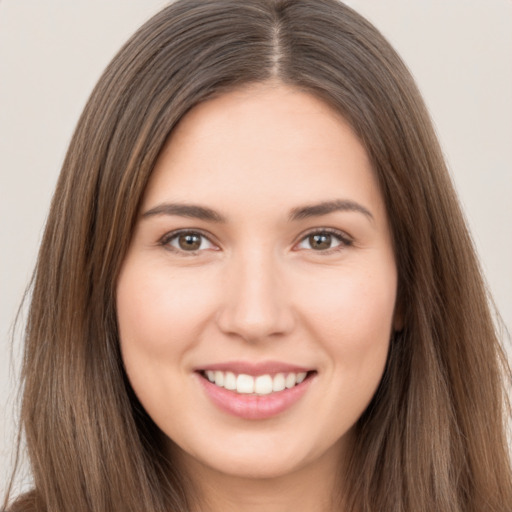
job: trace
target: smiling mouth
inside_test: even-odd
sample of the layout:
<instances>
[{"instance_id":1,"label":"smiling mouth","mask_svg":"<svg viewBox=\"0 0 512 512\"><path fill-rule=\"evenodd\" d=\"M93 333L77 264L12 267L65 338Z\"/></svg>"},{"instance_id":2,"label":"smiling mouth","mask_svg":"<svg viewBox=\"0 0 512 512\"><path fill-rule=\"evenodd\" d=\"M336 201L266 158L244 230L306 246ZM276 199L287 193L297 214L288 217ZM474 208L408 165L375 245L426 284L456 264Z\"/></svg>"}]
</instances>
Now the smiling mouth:
<instances>
[{"instance_id":1,"label":"smiling mouth","mask_svg":"<svg viewBox=\"0 0 512 512\"><path fill-rule=\"evenodd\" d=\"M238 374L229 371L211 370L202 370L197 372L205 379L216 386L233 392L242 395L252 395L263 396L281 392L295 387L314 375L317 371L297 372L292 372L258 375L254 376L242 373Z\"/></svg>"}]
</instances>

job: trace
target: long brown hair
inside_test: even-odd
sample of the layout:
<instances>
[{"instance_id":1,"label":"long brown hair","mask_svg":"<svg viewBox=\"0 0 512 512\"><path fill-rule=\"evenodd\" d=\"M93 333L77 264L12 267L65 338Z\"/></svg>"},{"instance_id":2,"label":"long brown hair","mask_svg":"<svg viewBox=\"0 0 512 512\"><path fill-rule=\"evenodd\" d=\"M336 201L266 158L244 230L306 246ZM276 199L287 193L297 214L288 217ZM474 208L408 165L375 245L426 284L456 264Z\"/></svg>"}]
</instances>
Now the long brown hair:
<instances>
[{"instance_id":1,"label":"long brown hair","mask_svg":"<svg viewBox=\"0 0 512 512\"><path fill-rule=\"evenodd\" d=\"M337 0L177 0L146 23L119 52L100 79L80 119L69 148L55 192L33 280L31 305L26 329L21 419L34 479L34 490L16 501L11 510L97 512L187 511L184 477L162 451L159 432L136 399L125 376L119 350L115 305L116 281L130 238L141 197L160 152L174 126L195 104L245 84L273 79L305 90L324 100L346 118L371 157L389 215L398 270L398 303L405 327L392 340L386 371L376 395L356 426L356 439L344 484L346 511L449 512L508 512L512 503L512 482L505 423L509 417L504 383L510 376L496 333L477 259L428 115L411 75L393 49L371 24Z\"/></svg>"}]
</instances>

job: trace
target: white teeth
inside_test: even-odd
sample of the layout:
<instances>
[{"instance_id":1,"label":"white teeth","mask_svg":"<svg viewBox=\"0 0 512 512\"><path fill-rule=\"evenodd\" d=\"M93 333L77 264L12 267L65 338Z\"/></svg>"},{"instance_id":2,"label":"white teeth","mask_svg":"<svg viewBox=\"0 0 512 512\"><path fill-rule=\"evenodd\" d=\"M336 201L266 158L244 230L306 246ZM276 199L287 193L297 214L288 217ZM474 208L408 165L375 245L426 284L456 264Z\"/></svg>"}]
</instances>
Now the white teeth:
<instances>
[{"instance_id":1,"label":"white teeth","mask_svg":"<svg viewBox=\"0 0 512 512\"><path fill-rule=\"evenodd\" d=\"M224 382L224 388L230 390L235 390L236 388L236 377L234 373L230 372L226 372Z\"/></svg>"},{"instance_id":2,"label":"white teeth","mask_svg":"<svg viewBox=\"0 0 512 512\"><path fill-rule=\"evenodd\" d=\"M238 393L249 394L254 393L254 383L255 379L251 376L243 374L239 374L236 380L236 390Z\"/></svg>"},{"instance_id":3,"label":"white teeth","mask_svg":"<svg viewBox=\"0 0 512 512\"><path fill-rule=\"evenodd\" d=\"M237 375L232 372L215 371L207 370L205 375L209 381L220 387L242 394L251 394L264 395L289 389L303 382L307 376L307 372L291 373L286 374L280 373L274 375L266 374L255 377L245 374L241 374Z\"/></svg>"},{"instance_id":4,"label":"white teeth","mask_svg":"<svg viewBox=\"0 0 512 512\"><path fill-rule=\"evenodd\" d=\"M224 373L221 371L215 371L215 384L218 386L222 387L224 384Z\"/></svg>"},{"instance_id":5,"label":"white teeth","mask_svg":"<svg viewBox=\"0 0 512 512\"><path fill-rule=\"evenodd\" d=\"M286 376L285 381L285 385L287 389L294 387L296 384L296 374L290 373Z\"/></svg>"},{"instance_id":6,"label":"white teeth","mask_svg":"<svg viewBox=\"0 0 512 512\"><path fill-rule=\"evenodd\" d=\"M273 383L271 375L264 375L258 376L255 380L254 393L263 395L272 393L273 389Z\"/></svg>"},{"instance_id":7,"label":"white teeth","mask_svg":"<svg viewBox=\"0 0 512 512\"><path fill-rule=\"evenodd\" d=\"M285 377L283 373L279 373L274 376L273 380L272 391L275 392L281 391L285 389Z\"/></svg>"},{"instance_id":8,"label":"white teeth","mask_svg":"<svg viewBox=\"0 0 512 512\"><path fill-rule=\"evenodd\" d=\"M297 376L296 380L297 384L299 384L305 380L307 373L305 372L300 372L302 373L298 373Z\"/></svg>"}]
</instances>

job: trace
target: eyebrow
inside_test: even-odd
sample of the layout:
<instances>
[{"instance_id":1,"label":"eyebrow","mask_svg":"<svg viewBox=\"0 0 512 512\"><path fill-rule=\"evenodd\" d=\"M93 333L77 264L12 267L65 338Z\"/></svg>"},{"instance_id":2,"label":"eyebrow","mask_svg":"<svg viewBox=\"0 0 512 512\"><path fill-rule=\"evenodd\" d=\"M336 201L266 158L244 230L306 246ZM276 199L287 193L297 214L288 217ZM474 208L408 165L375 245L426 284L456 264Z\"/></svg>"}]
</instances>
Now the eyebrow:
<instances>
[{"instance_id":1,"label":"eyebrow","mask_svg":"<svg viewBox=\"0 0 512 512\"><path fill-rule=\"evenodd\" d=\"M290 212L289 217L290 222L313 217L321 216L340 211L358 212L363 214L371 220L375 219L371 212L366 208L355 201L343 199L325 201L320 203L293 208ZM216 211L210 208L193 204L177 203L162 203L141 214L143 218L162 215L179 216L221 223L227 222L226 218Z\"/></svg>"},{"instance_id":2,"label":"eyebrow","mask_svg":"<svg viewBox=\"0 0 512 512\"><path fill-rule=\"evenodd\" d=\"M299 207L292 209L289 217L291 221L301 220L307 218L325 215L339 211L362 213L371 220L374 220L372 213L365 207L355 201L343 199L336 199L338 200L327 201L316 204Z\"/></svg>"},{"instance_id":3,"label":"eyebrow","mask_svg":"<svg viewBox=\"0 0 512 512\"><path fill-rule=\"evenodd\" d=\"M153 216L165 215L169 215L193 218L202 220L222 223L226 222L226 218L214 210L206 207L191 204L169 203L163 203L143 213L142 217L145 218Z\"/></svg>"}]
</instances>

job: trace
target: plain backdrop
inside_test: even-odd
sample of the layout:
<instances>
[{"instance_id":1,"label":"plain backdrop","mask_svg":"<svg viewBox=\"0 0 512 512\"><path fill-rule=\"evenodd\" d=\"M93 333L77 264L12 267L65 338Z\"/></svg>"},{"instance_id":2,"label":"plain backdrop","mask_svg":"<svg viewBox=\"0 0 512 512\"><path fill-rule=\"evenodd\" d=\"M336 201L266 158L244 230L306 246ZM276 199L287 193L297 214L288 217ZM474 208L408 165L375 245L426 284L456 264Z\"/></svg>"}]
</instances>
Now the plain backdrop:
<instances>
[{"instance_id":1,"label":"plain backdrop","mask_svg":"<svg viewBox=\"0 0 512 512\"><path fill-rule=\"evenodd\" d=\"M167 3L161 0L0 0L0 412L0 496L4 489L14 443L16 391L20 354L19 336L14 336L12 360L10 356L11 327L24 290L30 278L52 193L71 134L87 98L103 69L122 44L139 25ZM398 50L414 74L430 110L455 183L466 213L490 288L508 329L512 327L512 0L352 0L347 3L372 21Z\"/></svg>"}]
</instances>

